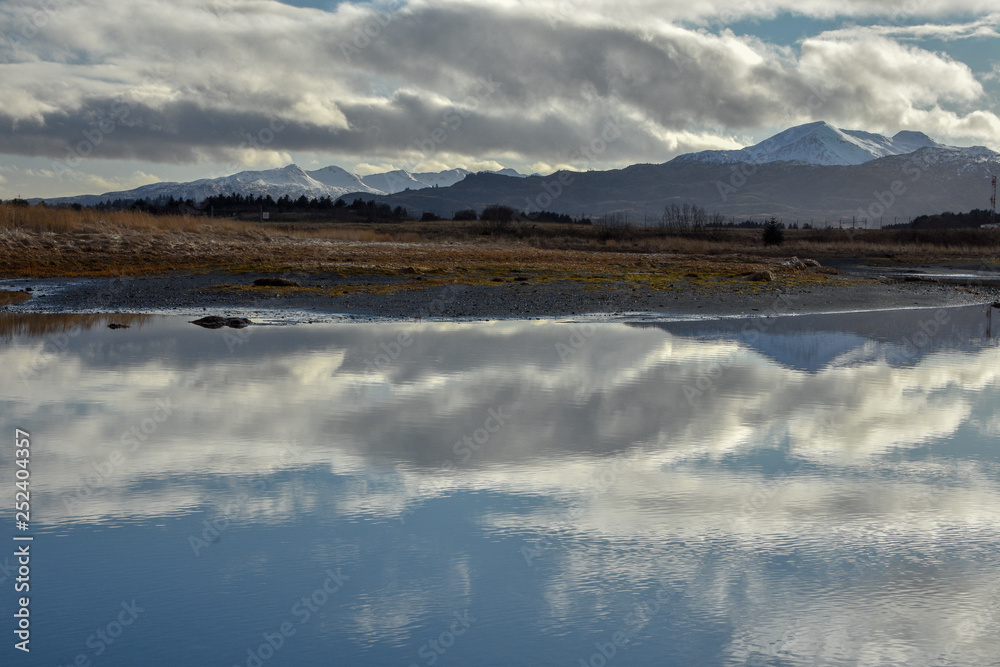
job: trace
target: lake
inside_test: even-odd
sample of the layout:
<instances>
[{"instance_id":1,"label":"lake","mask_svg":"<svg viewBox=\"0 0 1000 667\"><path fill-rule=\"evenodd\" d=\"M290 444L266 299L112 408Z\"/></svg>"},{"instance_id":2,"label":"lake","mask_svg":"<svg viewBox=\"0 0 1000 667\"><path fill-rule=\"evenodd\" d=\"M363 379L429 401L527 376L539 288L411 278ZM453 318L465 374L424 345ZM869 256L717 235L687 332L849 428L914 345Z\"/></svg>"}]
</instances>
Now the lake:
<instances>
[{"instance_id":1,"label":"lake","mask_svg":"<svg viewBox=\"0 0 1000 667\"><path fill-rule=\"evenodd\" d=\"M2 664L95 665L693 665L984 665L1000 656L1000 352L987 306L929 310L641 323L532 321L331 323L204 330L176 316L0 316L0 401L5 442L0 471L9 495L0 512L9 544L0 557L4 613ZM26 431L30 452L30 527L14 527L15 429ZM30 594L30 657L15 649L18 598ZM30 592L16 593L17 549L30 544Z\"/></svg>"}]
</instances>

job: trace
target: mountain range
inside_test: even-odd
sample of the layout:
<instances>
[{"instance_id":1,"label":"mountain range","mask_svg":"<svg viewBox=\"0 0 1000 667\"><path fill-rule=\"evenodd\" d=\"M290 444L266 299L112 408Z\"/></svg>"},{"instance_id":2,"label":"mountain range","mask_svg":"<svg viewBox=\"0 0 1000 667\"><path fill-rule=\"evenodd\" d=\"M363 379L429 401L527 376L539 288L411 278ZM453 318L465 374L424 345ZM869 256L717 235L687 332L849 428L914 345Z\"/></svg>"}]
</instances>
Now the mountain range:
<instances>
[{"instance_id":1,"label":"mountain range","mask_svg":"<svg viewBox=\"0 0 1000 667\"><path fill-rule=\"evenodd\" d=\"M677 160L715 164L731 164L736 163L763 164L777 162L793 162L805 164L831 166L859 165L881 157L908 154L926 147L939 148L944 147L921 132L902 131L890 138L878 134L855 130L838 129L825 122L820 121L791 128L752 146L738 150L722 151L706 151L679 156Z\"/></svg>"},{"instance_id":2,"label":"mountain range","mask_svg":"<svg viewBox=\"0 0 1000 667\"><path fill-rule=\"evenodd\" d=\"M345 197L362 196L419 214L426 211L448 218L460 209L481 209L490 204L505 204L530 213L543 210L576 216L596 217L611 214L635 220L657 221L666 205L694 204L736 220L774 216L787 222L809 222L815 225L862 224L878 225L904 221L918 215L989 207L991 174L1000 174L1000 154L983 147L961 148L940 144L921 132L904 131L889 137L864 131L838 129L824 122L814 122L785 130L757 144L738 150L716 150L685 154L661 164L639 164L616 170L524 175L512 170L474 173L461 169L416 174L401 170L362 176L334 166L306 172L294 164L280 169L242 172L225 177L182 183L157 183L128 191L52 199L48 202L92 204L107 200L170 197L199 201L211 195L234 193L267 196Z\"/></svg>"},{"instance_id":3,"label":"mountain range","mask_svg":"<svg viewBox=\"0 0 1000 667\"><path fill-rule=\"evenodd\" d=\"M413 173L403 170L398 170L361 176L334 165L307 172L295 164L276 169L245 171L223 177L185 182L162 182L141 186L132 190L107 192L99 195L84 195L47 199L50 204L78 203L89 206L110 200L128 200L170 198L199 202L211 196L237 193L243 195L270 197L276 200L285 195L295 199L305 195L308 199L327 197L334 199L350 194L365 195L386 195L411 190L451 186L473 172L460 168L436 172ZM514 170L506 169L496 172L513 177L525 177Z\"/></svg>"}]
</instances>

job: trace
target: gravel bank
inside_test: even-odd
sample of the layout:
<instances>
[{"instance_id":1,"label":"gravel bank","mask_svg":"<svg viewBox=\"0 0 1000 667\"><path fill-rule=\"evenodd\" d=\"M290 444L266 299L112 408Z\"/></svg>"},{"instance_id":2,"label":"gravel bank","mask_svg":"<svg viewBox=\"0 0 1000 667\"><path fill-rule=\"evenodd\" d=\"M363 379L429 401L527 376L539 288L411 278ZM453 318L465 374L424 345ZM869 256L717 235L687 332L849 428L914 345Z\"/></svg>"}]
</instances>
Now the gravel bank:
<instances>
[{"instance_id":1,"label":"gravel bank","mask_svg":"<svg viewBox=\"0 0 1000 667\"><path fill-rule=\"evenodd\" d=\"M819 284L713 282L692 276L660 288L647 283L622 280L595 283L574 280L540 281L520 276L508 276L488 285L455 283L423 286L421 276L354 275L347 278L334 274L282 274L282 278L295 280L300 287L253 287L254 280L274 274L203 273L116 278L0 280L0 290L29 290L33 298L22 304L3 306L5 312L67 313L146 313L163 312L238 315L287 312L293 321L338 317L410 319L423 317L476 319L564 317L597 314L620 316L639 313L666 318L687 315L754 315L962 305L997 301L1000 290L971 281L964 285L918 280L908 282L866 274L844 273Z\"/></svg>"}]
</instances>

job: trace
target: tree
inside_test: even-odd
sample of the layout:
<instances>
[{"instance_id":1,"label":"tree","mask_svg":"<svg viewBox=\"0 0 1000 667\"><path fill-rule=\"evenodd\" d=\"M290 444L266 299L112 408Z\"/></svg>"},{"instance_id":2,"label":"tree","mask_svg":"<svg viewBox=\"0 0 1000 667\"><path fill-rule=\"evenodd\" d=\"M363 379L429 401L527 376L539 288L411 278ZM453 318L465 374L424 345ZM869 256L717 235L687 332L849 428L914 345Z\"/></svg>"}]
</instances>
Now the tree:
<instances>
[{"instance_id":1,"label":"tree","mask_svg":"<svg viewBox=\"0 0 1000 667\"><path fill-rule=\"evenodd\" d=\"M765 245L781 245L784 241L784 230L782 225L773 216L765 224L762 233L762 239Z\"/></svg>"},{"instance_id":2,"label":"tree","mask_svg":"<svg viewBox=\"0 0 1000 667\"><path fill-rule=\"evenodd\" d=\"M501 233L507 231L517 213L515 209L507 206L496 204L485 207L480 217L484 224L485 229L493 233Z\"/></svg>"}]
</instances>

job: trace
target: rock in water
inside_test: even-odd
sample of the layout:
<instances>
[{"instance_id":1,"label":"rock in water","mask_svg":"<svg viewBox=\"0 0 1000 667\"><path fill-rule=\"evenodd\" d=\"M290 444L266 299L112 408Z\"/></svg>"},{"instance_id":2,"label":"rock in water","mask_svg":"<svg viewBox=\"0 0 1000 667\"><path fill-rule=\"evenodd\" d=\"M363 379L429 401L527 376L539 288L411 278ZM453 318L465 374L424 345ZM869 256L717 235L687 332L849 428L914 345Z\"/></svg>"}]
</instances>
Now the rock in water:
<instances>
[{"instance_id":1,"label":"rock in water","mask_svg":"<svg viewBox=\"0 0 1000 667\"><path fill-rule=\"evenodd\" d=\"M244 318L226 318L218 316L207 316L191 322L192 323L205 328L216 329L225 327L234 328L243 328L252 324L251 320Z\"/></svg>"},{"instance_id":2,"label":"rock in water","mask_svg":"<svg viewBox=\"0 0 1000 667\"><path fill-rule=\"evenodd\" d=\"M253 286L274 287L300 287L301 285L297 281L281 278L262 278L254 281Z\"/></svg>"}]
</instances>

